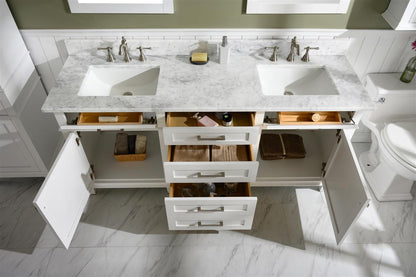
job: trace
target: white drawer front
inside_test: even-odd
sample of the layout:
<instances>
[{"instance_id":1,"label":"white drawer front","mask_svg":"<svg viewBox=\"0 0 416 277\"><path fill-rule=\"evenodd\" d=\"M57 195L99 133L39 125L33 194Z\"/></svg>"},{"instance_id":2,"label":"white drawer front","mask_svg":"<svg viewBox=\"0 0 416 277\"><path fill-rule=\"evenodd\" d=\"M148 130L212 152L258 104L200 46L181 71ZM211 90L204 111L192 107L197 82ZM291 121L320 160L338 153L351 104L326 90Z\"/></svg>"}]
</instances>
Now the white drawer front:
<instances>
[{"instance_id":1,"label":"white drawer front","mask_svg":"<svg viewBox=\"0 0 416 277\"><path fill-rule=\"evenodd\" d=\"M248 162L164 162L164 167L165 179L167 183L183 183L206 182L254 182L256 178L258 167L258 161L251 162L247 161Z\"/></svg>"},{"instance_id":2,"label":"white drawer front","mask_svg":"<svg viewBox=\"0 0 416 277\"><path fill-rule=\"evenodd\" d=\"M259 138L260 128L258 127L167 127L163 128L164 138L165 145L202 145L213 144L217 145L232 144L236 145L243 144L257 144Z\"/></svg>"},{"instance_id":3,"label":"white drawer front","mask_svg":"<svg viewBox=\"0 0 416 277\"><path fill-rule=\"evenodd\" d=\"M169 228L171 230L228 230L251 229L256 205L257 201L257 197L217 197L213 198L205 197L200 198L165 198L165 204Z\"/></svg>"}]
</instances>

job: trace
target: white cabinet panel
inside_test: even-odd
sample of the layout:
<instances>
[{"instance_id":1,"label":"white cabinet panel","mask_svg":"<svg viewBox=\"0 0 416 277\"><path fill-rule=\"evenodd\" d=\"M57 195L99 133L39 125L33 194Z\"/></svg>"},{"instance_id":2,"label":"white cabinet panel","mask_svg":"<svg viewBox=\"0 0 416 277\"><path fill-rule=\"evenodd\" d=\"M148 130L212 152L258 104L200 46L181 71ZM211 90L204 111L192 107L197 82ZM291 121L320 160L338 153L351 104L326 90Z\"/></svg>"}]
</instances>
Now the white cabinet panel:
<instances>
[{"instance_id":1,"label":"white cabinet panel","mask_svg":"<svg viewBox=\"0 0 416 277\"><path fill-rule=\"evenodd\" d=\"M34 160L22 139L18 133L16 128L11 120L6 116L0 116L0 172L2 176L8 176L8 174L12 174L18 172L32 172L39 171Z\"/></svg>"},{"instance_id":2,"label":"white cabinet panel","mask_svg":"<svg viewBox=\"0 0 416 277\"><path fill-rule=\"evenodd\" d=\"M339 143L335 147L332 158L326 168L326 173L323 179L323 185L334 231L337 243L340 244L347 234L350 228L355 222L363 210L367 205L369 201L365 190L363 186L364 181L358 167L358 162L354 154L352 146L346 137L343 131L341 130Z\"/></svg>"},{"instance_id":3,"label":"white cabinet panel","mask_svg":"<svg viewBox=\"0 0 416 277\"><path fill-rule=\"evenodd\" d=\"M68 249L75 232L90 195L90 190L93 184L93 178L91 175L90 165L87 158L80 140L75 133L71 133L68 137L57 158L38 193L34 201L34 204L47 223L49 224L65 247Z\"/></svg>"}]
</instances>

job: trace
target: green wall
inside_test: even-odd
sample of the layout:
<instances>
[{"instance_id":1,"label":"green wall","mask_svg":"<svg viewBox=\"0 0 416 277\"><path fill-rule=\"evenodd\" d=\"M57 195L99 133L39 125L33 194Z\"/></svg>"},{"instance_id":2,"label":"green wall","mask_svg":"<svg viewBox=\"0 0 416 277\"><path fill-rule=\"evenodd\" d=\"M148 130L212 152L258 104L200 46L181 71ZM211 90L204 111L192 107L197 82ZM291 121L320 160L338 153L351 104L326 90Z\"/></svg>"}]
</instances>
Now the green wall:
<instances>
[{"instance_id":1,"label":"green wall","mask_svg":"<svg viewBox=\"0 0 416 277\"><path fill-rule=\"evenodd\" d=\"M168 15L104 14L71 14L66 0L6 0L20 29L69 29L132 28L322 28L375 29L391 29L379 14L387 8L389 0L353 0L347 14L298 15L245 15L246 0L174 0L175 13Z\"/></svg>"}]
</instances>

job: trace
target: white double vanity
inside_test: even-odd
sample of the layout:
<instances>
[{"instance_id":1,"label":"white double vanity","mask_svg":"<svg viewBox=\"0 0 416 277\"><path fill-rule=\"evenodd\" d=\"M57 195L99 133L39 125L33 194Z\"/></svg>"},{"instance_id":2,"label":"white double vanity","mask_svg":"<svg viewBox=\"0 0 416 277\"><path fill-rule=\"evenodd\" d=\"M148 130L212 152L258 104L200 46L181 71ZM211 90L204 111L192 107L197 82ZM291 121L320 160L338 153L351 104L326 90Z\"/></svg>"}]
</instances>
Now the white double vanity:
<instances>
[{"instance_id":1,"label":"white double vanity","mask_svg":"<svg viewBox=\"0 0 416 277\"><path fill-rule=\"evenodd\" d=\"M132 188L167 187L170 193L165 199L167 219L170 230L220 230L251 229L258 199L250 193L253 186L289 186L310 188L322 186L331 216L336 241L340 243L369 201L362 176L350 140L364 111L373 109L374 105L344 55L314 55L310 64L296 60L292 63L283 59L273 62L261 56L242 55L225 65L219 64L214 55L206 65L191 65L188 56L152 56L144 63L134 60L128 64L119 61L107 63L104 56L92 55L70 55L60 74L57 86L51 91L42 108L43 112L54 113L66 140L34 202L36 207L66 247L69 245L91 194L98 188ZM263 160L259 152L260 137L265 133L282 134L296 134L302 137L306 153L305 159ZM142 161L119 161L114 158L115 137L118 132L147 136L146 158ZM115 115L128 112L134 120L104 124L94 119L101 115ZM203 183L215 183L217 190L213 197L196 197L194 192L200 190ZM198 126L194 117L196 113L207 116L219 124L215 127ZM231 149L237 153L238 159L219 158L213 153L219 149ZM178 157L181 149L203 149L203 155L191 151L191 157L184 161ZM225 112L230 113L233 119L231 126L223 126L218 116ZM322 120L311 121L313 114L321 115ZM81 115L90 117L90 121L80 122ZM226 185L237 183L231 192ZM282 87L291 92L282 91ZM123 95L123 91L132 93Z\"/></svg>"}]
</instances>

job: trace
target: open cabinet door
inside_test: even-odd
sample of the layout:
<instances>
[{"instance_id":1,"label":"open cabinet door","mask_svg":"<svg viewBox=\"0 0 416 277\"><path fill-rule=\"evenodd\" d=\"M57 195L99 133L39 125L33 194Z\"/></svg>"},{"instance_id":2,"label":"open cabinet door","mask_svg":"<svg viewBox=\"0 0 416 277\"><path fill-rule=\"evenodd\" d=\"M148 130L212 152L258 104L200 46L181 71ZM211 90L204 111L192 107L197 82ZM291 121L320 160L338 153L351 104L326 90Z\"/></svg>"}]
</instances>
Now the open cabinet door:
<instances>
[{"instance_id":1,"label":"open cabinet door","mask_svg":"<svg viewBox=\"0 0 416 277\"><path fill-rule=\"evenodd\" d=\"M369 201L365 190L363 186L363 180L359 170L357 167L358 163L353 152L352 146L347 139L343 130L339 134L339 140L335 147L330 160L326 168L323 179L323 186L328 207L337 243L340 244L347 234L352 224L356 221L363 210L367 205Z\"/></svg>"},{"instance_id":2,"label":"open cabinet door","mask_svg":"<svg viewBox=\"0 0 416 277\"><path fill-rule=\"evenodd\" d=\"M91 172L90 165L83 148L81 142L75 133L71 133L68 137L49 173L34 200L34 204L39 212L54 231L65 247L68 249L83 212L89 199L90 193L94 178Z\"/></svg>"}]
</instances>

